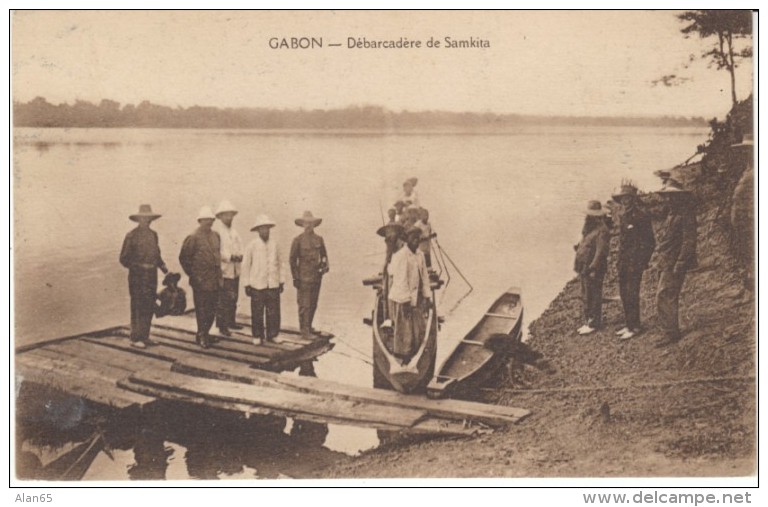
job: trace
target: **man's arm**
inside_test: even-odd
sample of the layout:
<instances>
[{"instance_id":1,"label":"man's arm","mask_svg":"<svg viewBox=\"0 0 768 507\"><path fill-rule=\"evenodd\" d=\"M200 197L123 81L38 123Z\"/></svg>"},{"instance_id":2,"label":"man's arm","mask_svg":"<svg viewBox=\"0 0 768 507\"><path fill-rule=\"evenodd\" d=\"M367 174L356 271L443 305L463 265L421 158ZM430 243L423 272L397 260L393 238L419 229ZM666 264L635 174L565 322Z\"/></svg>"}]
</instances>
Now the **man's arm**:
<instances>
[{"instance_id":1,"label":"man's arm","mask_svg":"<svg viewBox=\"0 0 768 507\"><path fill-rule=\"evenodd\" d=\"M682 241L679 255L675 266L675 270L686 269L690 267L694 258L696 253L697 235L697 225L695 215L691 213L684 217L682 232Z\"/></svg>"},{"instance_id":2,"label":"man's arm","mask_svg":"<svg viewBox=\"0 0 768 507\"><path fill-rule=\"evenodd\" d=\"M599 231L595 239L595 252L592 260L589 265L589 271L595 272L605 260L607 257L609 248L610 234L607 229Z\"/></svg>"},{"instance_id":3,"label":"man's arm","mask_svg":"<svg viewBox=\"0 0 768 507\"><path fill-rule=\"evenodd\" d=\"M189 276L191 276L192 260L193 255L194 257L195 245L195 240L194 236L190 235L184 240L179 256L179 261L185 273Z\"/></svg>"},{"instance_id":4,"label":"man's arm","mask_svg":"<svg viewBox=\"0 0 768 507\"><path fill-rule=\"evenodd\" d=\"M123 243L119 259L119 261L125 268L130 268L131 264L132 256L132 237L130 233L126 235Z\"/></svg>"},{"instance_id":5,"label":"man's arm","mask_svg":"<svg viewBox=\"0 0 768 507\"><path fill-rule=\"evenodd\" d=\"M168 269L165 263L162 258L161 251L159 245L159 241L158 234L154 231L152 231L154 235L157 246L157 266L164 274L168 274Z\"/></svg>"}]
</instances>

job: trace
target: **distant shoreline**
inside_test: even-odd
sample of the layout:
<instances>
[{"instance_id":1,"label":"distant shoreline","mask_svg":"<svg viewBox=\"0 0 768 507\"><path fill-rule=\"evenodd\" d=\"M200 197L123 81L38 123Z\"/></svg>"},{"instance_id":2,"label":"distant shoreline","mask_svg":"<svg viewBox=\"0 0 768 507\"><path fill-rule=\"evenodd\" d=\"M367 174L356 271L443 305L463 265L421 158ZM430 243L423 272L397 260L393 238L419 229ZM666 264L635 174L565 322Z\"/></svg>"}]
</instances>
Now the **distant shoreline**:
<instances>
[{"instance_id":1,"label":"distant shoreline","mask_svg":"<svg viewBox=\"0 0 768 507\"><path fill-rule=\"evenodd\" d=\"M56 105L48 103L44 98L38 97L26 103L13 102L14 127L53 128L136 128L288 130L383 131L405 132L419 130L431 132L442 129L453 132L460 128L464 132L487 131L506 131L535 126L548 127L552 126L573 127L591 126L608 127L640 127L705 128L709 123L702 117L663 116L659 117L617 116L546 116L466 112L426 111L411 112L407 111L394 112L379 106L352 106L341 109L322 110L250 108L181 107L173 108L144 101L137 106L130 104L125 105L109 100L102 100L98 105L78 100L72 105L65 103Z\"/></svg>"}]
</instances>

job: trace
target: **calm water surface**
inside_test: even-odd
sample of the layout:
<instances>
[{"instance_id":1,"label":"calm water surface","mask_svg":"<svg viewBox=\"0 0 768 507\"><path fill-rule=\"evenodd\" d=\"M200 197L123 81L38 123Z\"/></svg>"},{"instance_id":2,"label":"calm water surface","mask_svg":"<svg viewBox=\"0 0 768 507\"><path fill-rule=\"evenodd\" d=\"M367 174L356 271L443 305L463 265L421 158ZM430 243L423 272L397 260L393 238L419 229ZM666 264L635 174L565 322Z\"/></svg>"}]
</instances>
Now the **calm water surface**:
<instances>
[{"instance_id":1,"label":"calm water surface","mask_svg":"<svg viewBox=\"0 0 768 507\"><path fill-rule=\"evenodd\" d=\"M172 270L179 271L178 254L184 237L195 228L198 208L227 198L241 210L234 223L246 241L251 239L250 227L258 213L268 213L278 225L273 231L286 257L293 237L302 231L292 221L306 209L325 219L317 232L325 237L332 269L325 278L315 325L337 335L337 347L315 364L318 377L370 387L370 329L361 322L370 312L374 294L360 280L377 272L384 248L375 231L406 177L417 176L421 204L428 208L441 245L475 287L473 293L451 312L467 288L455 272L439 308L447 318L439 341L438 362L473 325L492 301L510 285L522 288L527 322L539 315L572 274L572 246L579 236L587 199L606 200L624 178L631 178L645 191L659 186L651 171L671 167L689 157L706 136L706 129L608 128L531 128L509 133L477 134L437 134L343 133L135 129L14 129L14 173L15 345L127 323L130 319L126 272L117 261L123 237L134 225L126 218L145 202L164 216L154 223L165 261ZM378 445L374 430L329 425L316 448L353 454ZM111 460L100 454L85 478L124 479L137 449ZM189 469L190 439L187 445L169 440L167 479L195 476ZM282 298L284 323L297 326L295 291L289 284ZM222 470L218 476L258 476L259 461L231 475ZM292 422L281 433L291 442Z\"/></svg>"}]
</instances>

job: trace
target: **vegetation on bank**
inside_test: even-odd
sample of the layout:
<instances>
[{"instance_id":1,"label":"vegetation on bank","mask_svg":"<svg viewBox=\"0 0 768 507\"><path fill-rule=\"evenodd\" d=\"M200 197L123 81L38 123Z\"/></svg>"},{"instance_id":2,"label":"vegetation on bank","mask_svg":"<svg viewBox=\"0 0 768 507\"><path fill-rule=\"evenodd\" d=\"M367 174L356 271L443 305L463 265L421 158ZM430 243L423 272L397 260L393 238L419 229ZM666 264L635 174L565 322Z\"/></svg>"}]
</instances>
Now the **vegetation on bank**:
<instances>
[{"instance_id":1,"label":"vegetation on bank","mask_svg":"<svg viewBox=\"0 0 768 507\"><path fill-rule=\"evenodd\" d=\"M661 117L607 117L529 116L525 115L442 111L396 112L377 106L352 106L341 109L322 110L253 108L224 108L193 106L188 108L163 106L144 101L136 106L105 99L98 104L78 100L73 104L51 104L44 98L38 97L26 103L13 102L14 127L105 128L205 128L228 129L380 129L384 130L437 128L460 129L510 129L528 126L582 126L705 127L707 122L701 117L692 118L667 116Z\"/></svg>"}]
</instances>

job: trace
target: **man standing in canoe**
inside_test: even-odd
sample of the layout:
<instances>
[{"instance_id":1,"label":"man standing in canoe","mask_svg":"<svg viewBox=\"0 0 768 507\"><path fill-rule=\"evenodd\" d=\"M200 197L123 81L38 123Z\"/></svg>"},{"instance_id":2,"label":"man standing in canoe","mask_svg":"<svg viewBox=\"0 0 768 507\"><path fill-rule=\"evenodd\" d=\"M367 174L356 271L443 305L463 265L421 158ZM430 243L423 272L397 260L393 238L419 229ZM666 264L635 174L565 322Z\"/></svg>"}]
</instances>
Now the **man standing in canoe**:
<instances>
[{"instance_id":1,"label":"man standing in canoe","mask_svg":"<svg viewBox=\"0 0 768 507\"><path fill-rule=\"evenodd\" d=\"M578 335L587 335L593 333L602 326L602 294L603 282L607 267L607 260L609 249L610 233L605 220L605 212L602 208L600 201L593 200L588 203L585 221L582 233L582 239L576 247L576 254L574 269L580 275L584 315L586 323L577 330Z\"/></svg>"},{"instance_id":2,"label":"man standing in canoe","mask_svg":"<svg viewBox=\"0 0 768 507\"><path fill-rule=\"evenodd\" d=\"M696 216L690 198L690 193L670 180L658 193L666 202L670 211L660 230L660 238L657 245L658 265L660 274L657 293L657 311L663 338L657 342L656 347L664 347L678 342L681 337L678 312L680 295L688 269L696 268L697 227Z\"/></svg>"},{"instance_id":3,"label":"man standing in canoe","mask_svg":"<svg viewBox=\"0 0 768 507\"><path fill-rule=\"evenodd\" d=\"M270 236L270 231L276 224L265 215L259 215L251 231L258 231L258 236L251 241L246 248L243 259L242 270L242 276L246 294L251 300L252 333L254 345L261 345L265 341L271 341L279 334L281 321L280 296L284 287L284 276L281 255L275 238Z\"/></svg>"},{"instance_id":4,"label":"man standing in canoe","mask_svg":"<svg viewBox=\"0 0 768 507\"><path fill-rule=\"evenodd\" d=\"M139 223L137 227L129 232L125 237L119 259L121 264L129 270L128 281L130 298L131 320L131 345L138 348L145 348L150 342L149 337L152 318L155 310L155 302L157 287L157 268L167 275L168 270L161 256L157 233L150 228L150 223L162 216L153 212L150 205L146 204L139 207L139 212L129 216L130 220Z\"/></svg>"},{"instance_id":5,"label":"man standing in canoe","mask_svg":"<svg viewBox=\"0 0 768 507\"><path fill-rule=\"evenodd\" d=\"M391 280L388 296L389 317L392 321L395 329L393 341L393 354L407 363L421 346L426 326L424 312L430 305L432 296L429 278L423 255L419 249L421 238L421 230L416 227L405 232L406 246L394 253L388 270Z\"/></svg>"},{"instance_id":6,"label":"man standing in canoe","mask_svg":"<svg viewBox=\"0 0 768 507\"><path fill-rule=\"evenodd\" d=\"M295 220L296 225L304 228L304 232L293 240L290 253L290 265L293 278L293 283L297 290L297 297L300 327L303 336L308 337L313 333L312 323L316 312L323 275L329 271L329 263L326 248L322 237L314 233L314 229L321 224L322 219L314 217L310 211L305 211L302 217Z\"/></svg>"},{"instance_id":7,"label":"man standing in canoe","mask_svg":"<svg viewBox=\"0 0 768 507\"><path fill-rule=\"evenodd\" d=\"M612 198L622 206L619 223L619 246L617 264L619 291L625 315L625 326L616 333L620 340L630 339L641 332L640 313L640 293L642 277L655 248L655 239L650 217L640 206L635 185L627 182L621 186L621 191Z\"/></svg>"},{"instance_id":8,"label":"man standing in canoe","mask_svg":"<svg viewBox=\"0 0 768 507\"><path fill-rule=\"evenodd\" d=\"M210 330L215 320L218 298L222 283L220 238L218 233L211 229L215 219L213 212L209 206L204 206L200 211L197 218L199 226L194 232L185 239L178 259L189 278L192 289L197 322L197 330L196 341L203 348L208 348L215 340L210 334Z\"/></svg>"},{"instance_id":9,"label":"man standing in canoe","mask_svg":"<svg viewBox=\"0 0 768 507\"><path fill-rule=\"evenodd\" d=\"M216 217L219 221L215 229L221 240L221 256L222 286L219 296L216 323L220 333L225 336L231 336L230 329L243 329L235 320L239 289L239 284L241 268L243 257L243 247L241 237L233 225L233 219L238 212L228 200L224 200L219 205L216 212Z\"/></svg>"}]
</instances>

